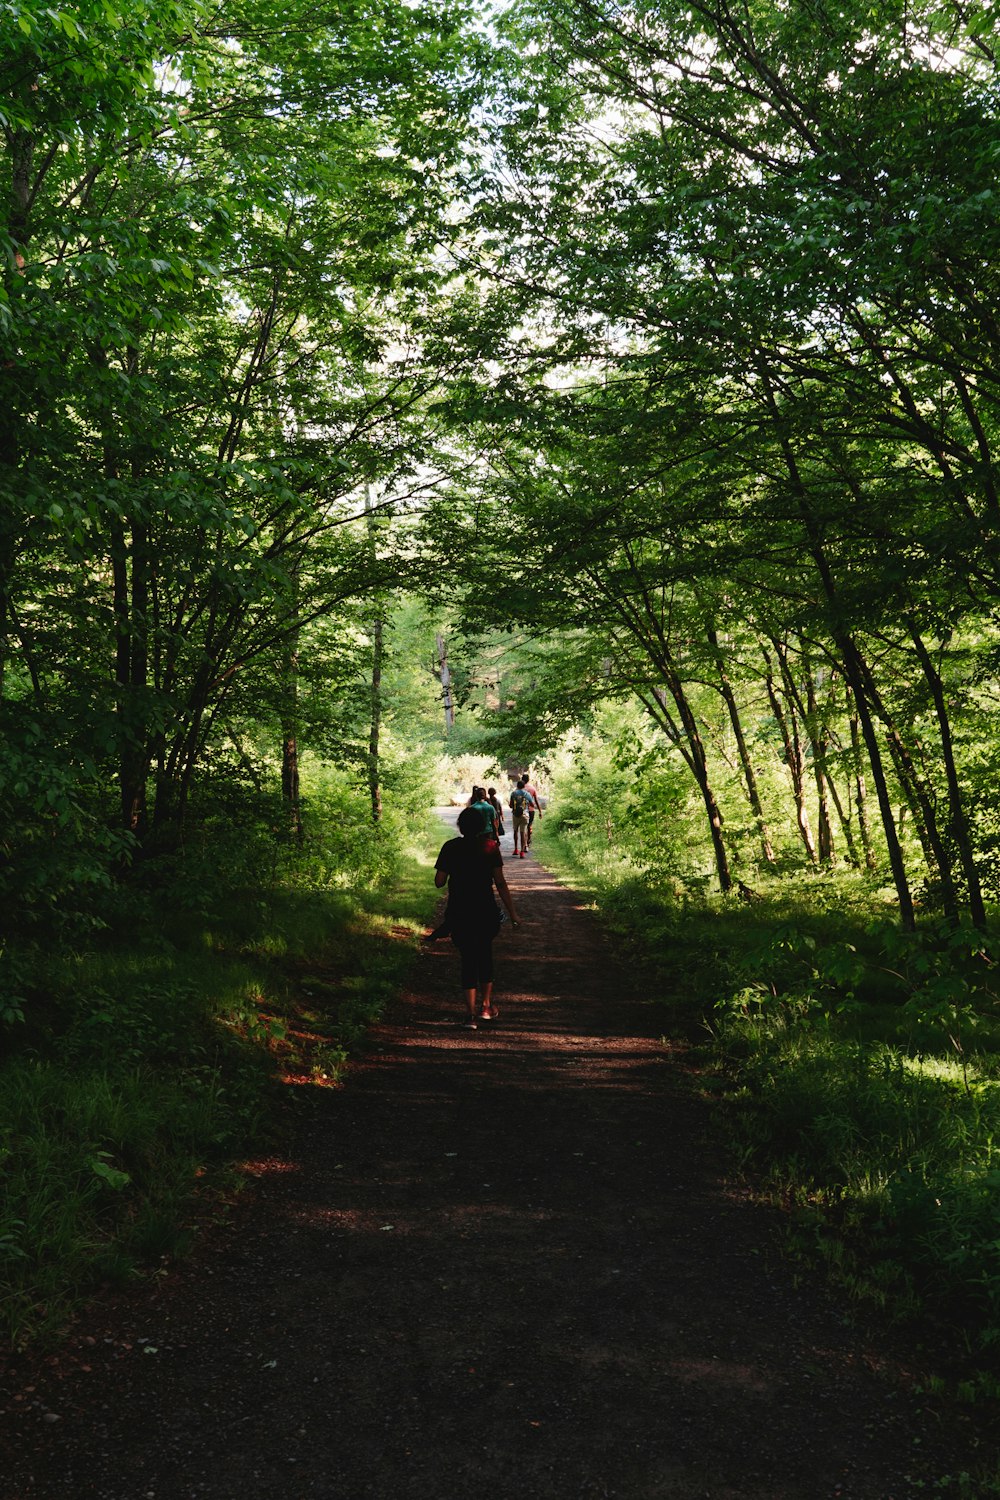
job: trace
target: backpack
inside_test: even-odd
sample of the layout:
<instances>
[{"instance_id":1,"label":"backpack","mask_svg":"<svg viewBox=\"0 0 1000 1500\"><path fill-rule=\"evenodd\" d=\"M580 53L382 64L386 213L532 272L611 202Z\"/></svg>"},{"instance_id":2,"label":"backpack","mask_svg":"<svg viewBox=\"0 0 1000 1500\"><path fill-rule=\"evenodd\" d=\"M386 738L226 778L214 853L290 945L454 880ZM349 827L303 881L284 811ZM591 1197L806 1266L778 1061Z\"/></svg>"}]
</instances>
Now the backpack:
<instances>
[{"instance_id":1,"label":"backpack","mask_svg":"<svg viewBox=\"0 0 1000 1500\"><path fill-rule=\"evenodd\" d=\"M529 805L529 797L526 791L522 788L515 788L511 795L511 803L512 811L515 816L526 816Z\"/></svg>"}]
</instances>

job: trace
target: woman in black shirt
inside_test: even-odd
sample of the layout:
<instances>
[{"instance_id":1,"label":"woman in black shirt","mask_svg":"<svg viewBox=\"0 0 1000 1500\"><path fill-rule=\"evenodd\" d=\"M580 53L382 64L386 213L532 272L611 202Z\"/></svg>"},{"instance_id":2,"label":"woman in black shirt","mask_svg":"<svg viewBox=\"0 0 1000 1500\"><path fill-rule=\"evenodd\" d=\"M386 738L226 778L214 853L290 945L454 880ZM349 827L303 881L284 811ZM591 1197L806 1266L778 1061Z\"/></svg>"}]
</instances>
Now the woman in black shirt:
<instances>
[{"instance_id":1,"label":"woman in black shirt","mask_svg":"<svg viewBox=\"0 0 1000 1500\"><path fill-rule=\"evenodd\" d=\"M478 1018L493 1020L498 1013L492 1004L493 978L492 944L501 924L501 915L493 893L496 888L514 926L520 925L503 871L503 862L498 843L486 828L483 813L472 807L463 810L458 819L460 838L450 840L443 845L436 862L435 882L439 889L447 885L449 890L446 918L453 942L459 950L461 961L461 981L467 1008L466 1025L474 1029ZM481 1004L477 1011L477 994Z\"/></svg>"}]
</instances>

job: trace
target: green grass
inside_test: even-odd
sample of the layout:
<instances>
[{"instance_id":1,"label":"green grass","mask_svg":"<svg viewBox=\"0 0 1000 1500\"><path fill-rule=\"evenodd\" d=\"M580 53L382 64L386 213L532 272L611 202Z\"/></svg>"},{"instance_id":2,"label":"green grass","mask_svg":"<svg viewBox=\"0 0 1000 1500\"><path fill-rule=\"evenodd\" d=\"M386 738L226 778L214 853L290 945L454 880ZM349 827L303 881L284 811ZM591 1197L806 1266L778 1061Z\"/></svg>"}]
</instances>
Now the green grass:
<instances>
[{"instance_id":1,"label":"green grass","mask_svg":"<svg viewBox=\"0 0 1000 1500\"><path fill-rule=\"evenodd\" d=\"M227 883L224 858L213 873L204 861L157 873L151 890L126 889L105 930L84 949L10 954L25 993L22 1019L13 1017L2 1033L7 1052L0 1069L0 1341L14 1346L57 1338L71 1312L101 1284L125 1282L188 1248L196 1202L202 1213L222 1184L232 1187L231 1164L278 1129L281 1080L326 1087L336 1083L386 1001L397 990L436 899L428 852L437 837L437 827L417 828L408 848L391 828L378 851L369 826L351 883L341 862L333 879L325 856L286 857L260 882Z\"/></svg>"},{"instance_id":2,"label":"green grass","mask_svg":"<svg viewBox=\"0 0 1000 1500\"><path fill-rule=\"evenodd\" d=\"M823 1259L846 1290L896 1316L947 1325L948 1342L968 1357L981 1382L994 1367L1000 1339L1000 1001L995 984L997 944L926 918L915 936L899 932L879 890L850 874L777 881L751 905L694 891L609 859L599 842L546 826L539 852L566 880L590 895L662 1007L665 1030L688 1037L702 1087L717 1101L717 1115L733 1149L761 1188L786 1207L797 1244Z\"/></svg>"}]
</instances>

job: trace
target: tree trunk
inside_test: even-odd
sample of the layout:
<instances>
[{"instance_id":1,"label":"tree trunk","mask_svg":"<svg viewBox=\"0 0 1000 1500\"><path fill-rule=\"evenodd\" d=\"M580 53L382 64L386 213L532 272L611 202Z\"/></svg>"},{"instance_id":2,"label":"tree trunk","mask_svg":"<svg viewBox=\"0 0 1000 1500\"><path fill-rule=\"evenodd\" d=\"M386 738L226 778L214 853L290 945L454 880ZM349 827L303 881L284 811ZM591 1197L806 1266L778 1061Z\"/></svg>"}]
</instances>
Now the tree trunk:
<instances>
[{"instance_id":1,"label":"tree trunk","mask_svg":"<svg viewBox=\"0 0 1000 1500\"><path fill-rule=\"evenodd\" d=\"M3 275L5 282L24 273L24 257L22 250L28 239L28 212L30 200L34 139L29 132L20 129L7 137L11 162L11 190L6 209L8 231L14 247L13 257L4 257ZM20 461L22 419L19 401L14 398L14 391L19 384L16 358L11 351L5 362L8 386L0 412L0 462L11 471L11 489L16 490L16 471ZM14 519L0 518L0 700L3 696L9 644L15 540Z\"/></svg>"},{"instance_id":2,"label":"tree trunk","mask_svg":"<svg viewBox=\"0 0 1000 1500\"><path fill-rule=\"evenodd\" d=\"M147 523L114 516L109 527L114 647L115 708L118 725L118 777L122 826L141 843L148 830L148 780L151 757L146 699L148 690L151 546ZM102 434L104 476L111 481L120 480L124 459L124 444L121 435L110 423ZM104 375L108 368L107 352L98 341L90 346L89 358ZM136 374L137 356L134 350L128 351L128 374ZM133 459L130 476L135 483L141 480L141 470Z\"/></svg>"},{"instance_id":3,"label":"tree trunk","mask_svg":"<svg viewBox=\"0 0 1000 1500\"><path fill-rule=\"evenodd\" d=\"M877 869L877 860L873 844L867 802L867 789L864 772L858 713L853 697L849 690L849 720L851 740L855 804L858 816L858 826L865 858L866 869L873 874Z\"/></svg>"},{"instance_id":4,"label":"tree trunk","mask_svg":"<svg viewBox=\"0 0 1000 1500\"><path fill-rule=\"evenodd\" d=\"M967 816L965 811L954 753L954 746L942 679L913 620L906 622L932 696L937 716L949 799L948 834L957 852L967 888L971 918L976 928L985 929L986 916L978 870L975 862Z\"/></svg>"},{"instance_id":5,"label":"tree trunk","mask_svg":"<svg viewBox=\"0 0 1000 1500\"><path fill-rule=\"evenodd\" d=\"M153 828L158 840L172 844L179 838L198 749L214 671L214 660L206 655L197 670L185 704L174 716L175 728L168 746L166 742L158 751L158 762L153 820Z\"/></svg>"},{"instance_id":6,"label":"tree trunk","mask_svg":"<svg viewBox=\"0 0 1000 1500\"><path fill-rule=\"evenodd\" d=\"M909 747L878 691L869 667L864 663L863 668L867 694L885 729L889 749L903 793L911 812L930 875L939 881L942 907L949 920L958 921L959 899L954 877L954 859L940 828L934 804L933 793L920 773Z\"/></svg>"},{"instance_id":7,"label":"tree trunk","mask_svg":"<svg viewBox=\"0 0 1000 1500\"><path fill-rule=\"evenodd\" d=\"M929 880L939 885L946 913L957 913L957 895L952 889L947 863L942 867L941 859L935 849L934 841L929 831L922 799L917 790L915 772L911 756L896 726L892 723L886 724L884 717L880 714L885 732L886 744L902 796L899 826L903 827L903 810L911 818Z\"/></svg>"},{"instance_id":8,"label":"tree trunk","mask_svg":"<svg viewBox=\"0 0 1000 1500\"><path fill-rule=\"evenodd\" d=\"M377 594L374 601L374 612L372 618L372 656L369 737L367 760L367 774L373 823L380 823L382 816L382 793L380 775L380 736L382 713L382 678L384 651L385 603L382 594ZM371 491L366 486L365 503L369 553L373 578L378 574L378 520ZM439 652L443 650L443 643L438 636Z\"/></svg>"},{"instance_id":9,"label":"tree trunk","mask_svg":"<svg viewBox=\"0 0 1000 1500\"><path fill-rule=\"evenodd\" d=\"M282 751L281 772L281 791L287 826L296 842L302 844L304 833L301 813L298 734L298 659L297 642L293 639L283 656L281 671L283 680L281 738Z\"/></svg>"},{"instance_id":10,"label":"tree trunk","mask_svg":"<svg viewBox=\"0 0 1000 1500\"><path fill-rule=\"evenodd\" d=\"M727 674L718 636L713 624L709 622L706 627L707 638L712 650L723 698L726 705L736 744L749 802L756 822L763 856L766 863L774 864L775 856L761 800L755 771L749 753L735 696Z\"/></svg>"},{"instance_id":11,"label":"tree trunk","mask_svg":"<svg viewBox=\"0 0 1000 1500\"><path fill-rule=\"evenodd\" d=\"M821 864L832 867L836 861L829 807L829 782L826 770L826 756L828 733L819 713L813 670L808 656L803 654L803 665L806 693L804 721L812 752L814 777L817 794L817 816L818 856Z\"/></svg>"},{"instance_id":12,"label":"tree trunk","mask_svg":"<svg viewBox=\"0 0 1000 1500\"><path fill-rule=\"evenodd\" d=\"M447 661L446 644L443 635L438 633L436 638L438 661L444 711L445 729L446 736L454 726L455 717L451 685L451 676Z\"/></svg>"},{"instance_id":13,"label":"tree trunk","mask_svg":"<svg viewBox=\"0 0 1000 1500\"><path fill-rule=\"evenodd\" d=\"M6 543L6 539L2 534L2 521L0 521L0 702L4 699L11 624L10 618L13 564Z\"/></svg>"},{"instance_id":14,"label":"tree trunk","mask_svg":"<svg viewBox=\"0 0 1000 1500\"><path fill-rule=\"evenodd\" d=\"M148 769L144 699L147 686L148 535L144 526L132 526L130 539L122 522L115 520L111 528L112 609L115 635L114 670L119 741L118 752L118 779L122 826L141 842L148 829L147 783Z\"/></svg>"},{"instance_id":15,"label":"tree trunk","mask_svg":"<svg viewBox=\"0 0 1000 1500\"><path fill-rule=\"evenodd\" d=\"M824 772L830 797L836 811L847 852L847 858L852 867L860 869L861 863L855 839L850 797L850 775L847 779L846 795L842 800L835 776L830 773L829 748L834 743L843 760L842 747L840 741L829 728L830 723L835 721L841 708L839 686L843 674L830 670L830 687L825 711L822 717L824 761Z\"/></svg>"},{"instance_id":16,"label":"tree trunk","mask_svg":"<svg viewBox=\"0 0 1000 1500\"><path fill-rule=\"evenodd\" d=\"M787 434L768 371L762 364L758 370L798 508L810 552L820 580L830 613L832 637L839 653L857 705L883 824L890 864L899 905L901 923L906 930L915 930L915 914L901 846L899 841L877 735L865 695L863 660L850 633L843 626L840 600L827 557L821 529L812 511L808 489L801 476L795 454Z\"/></svg>"},{"instance_id":17,"label":"tree trunk","mask_svg":"<svg viewBox=\"0 0 1000 1500\"><path fill-rule=\"evenodd\" d=\"M888 785L881 756L878 738L865 694L865 678L863 661L851 637L844 635L836 641L845 665L845 673L853 694L867 751L888 850L889 859L900 908L900 919L904 928L911 931L915 929L915 915L901 847L894 818Z\"/></svg>"},{"instance_id":18,"label":"tree trunk","mask_svg":"<svg viewBox=\"0 0 1000 1500\"><path fill-rule=\"evenodd\" d=\"M126 747L122 783L125 824L141 843L148 830L147 788L149 769L148 723L145 699L148 693L150 548L148 527L142 523L134 523L131 528L131 600L127 642L128 653L127 687L129 706L126 714L129 742Z\"/></svg>"},{"instance_id":19,"label":"tree trunk","mask_svg":"<svg viewBox=\"0 0 1000 1500\"><path fill-rule=\"evenodd\" d=\"M700 791L707 816L720 889L724 893L732 889L733 883L723 831L723 818L711 785L703 742L681 681L675 672L668 670L665 679L683 725L683 731L675 725L667 709L663 689L653 688L653 694L661 714L656 714L646 701L647 709L672 741L679 747Z\"/></svg>"},{"instance_id":20,"label":"tree trunk","mask_svg":"<svg viewBox=\"0 0 1000 1500\"><path fill-rule=\"evenodd\" d=\"M15 258L17 269L22 269L24 264L24 253L30 237L29 216L32 192L32 183L35 148L35 139L31 132L22 128L8 136L11 161L11 191L8 214L8 231L15 248Z\"/></svg>"},{"instance_id":21,"label":"tree trunk","mask_svg":"<svg viewBox=\"0 0 1000 1500\"><path fill-rule=\"evenodd\" d=\"M304 833L301 811L298 738L299 722L299 631L296 627L289 634L281 649L281 733L282 755L281 783L282 801L287 825L296 844L302 845ZM291 578L292 600L292 617L297 618L299 592L298 567L293 563Z\"/></svg>"},{"instance_id":22,"label":"tree trunk","mask_svg":"<svg viewBox=\"0 0 1000 1500\"><path fill-rule=\"evenodd\" d=\"M790 715L786 715L775 686L772 660L762 644L760 648L765 662L765 685L772 712L782 737L784 756L791 777L798 830L810 863L817 864L817 854L805 798L802 756L795 715L794 703L789 703ZM780 652L777 643L771 640L780 658Z\"/></svg>"},{"instance_id":23,"label":"tree trunk","mask_svg":"<svg viewBox=\"0 0 1000 1500\"><path fill-rule=\"evenodd\" d=\"M373 822L378 823L382 816L382 800L380 778L380 730L382 710L382 675L384 644L384 617L380 606L373 621L373 653L372 662L370 731L368 753L368 779Z\"/></svg>"}]
</instances>

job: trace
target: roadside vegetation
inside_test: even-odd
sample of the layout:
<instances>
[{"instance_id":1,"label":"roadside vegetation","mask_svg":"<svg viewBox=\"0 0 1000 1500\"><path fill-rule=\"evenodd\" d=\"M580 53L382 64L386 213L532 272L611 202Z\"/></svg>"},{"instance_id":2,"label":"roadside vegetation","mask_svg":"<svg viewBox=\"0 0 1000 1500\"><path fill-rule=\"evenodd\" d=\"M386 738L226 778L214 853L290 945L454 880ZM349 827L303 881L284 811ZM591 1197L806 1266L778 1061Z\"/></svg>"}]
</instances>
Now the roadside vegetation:
<instances>
[{"instance_id":1,"label":"roadside vegetation","mask_svg":"<svg viewBox=\"0 0 1000 1500\"><path fill-rule=\"evenodd\" d=\"M754 1183L788 1211L793 1240L808 1256L821 1259L848 1294L894 1317L948 1333L952 1369L964 1367L965 1395L995 1394L1000 1321L1000 1009L997 936L923 912L912 932L902 931L878 884L850 870L784 875L757 882L751 897L713 894L678 861L670 873L670 839L652 840L648 829L656 804L655 782L645 782L640 794L614 765L597 737L567 776L536 841L541 856L590 897L640 975L666 1032L686 1038L699 1087L717 1100L717 1122Z\"/></svg>"},{"instance_id":2,"label":"roadside vegetation","mask_svg":"<svg viewBox=\"0 0 1000 1500\"><path fill-rule=\"evenodd\" d=\"M235 803L212 809L184 854L150 867L102 896L100 912L77 910L78 934L45 948L8 946L3 959L21 974L21 993L7 1001L22 1012L5 1027L6 1050L0 1068L0 1162L4 1189L0 1212L0 1341L14 1346L58 1336L74 1308L101 1285L122 1285L187 1251L196 1221L216 1211L241 1179L232 1166L244 1152L278 1141L287 1117L277 1108L302 1087L335 1085L388 996L397 989L435 897L422 844L434 841L419 807L400 808L373 830L365 798L345 778L317 768L304 843L278 842L265 810Z\"/></svg>"}]
</instances>

